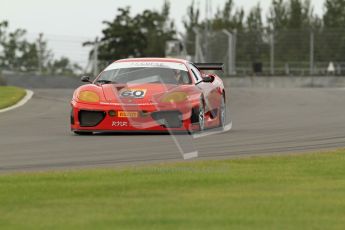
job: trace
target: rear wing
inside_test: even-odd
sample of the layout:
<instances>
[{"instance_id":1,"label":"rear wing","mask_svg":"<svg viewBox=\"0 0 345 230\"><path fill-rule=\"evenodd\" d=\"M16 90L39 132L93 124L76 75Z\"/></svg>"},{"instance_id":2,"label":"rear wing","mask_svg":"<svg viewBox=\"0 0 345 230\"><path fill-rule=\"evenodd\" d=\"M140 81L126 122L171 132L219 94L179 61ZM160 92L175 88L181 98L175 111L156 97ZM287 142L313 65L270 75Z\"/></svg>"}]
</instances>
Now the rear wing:
<instances>
[{"instance_id":1,"label":"rear wing","mask_svg":"<svg viewBox=\"0 0 345 230\"><path fill-rule=\"evenodd\" d=\"M219 70L223 71L224 67L223 63L194 63L195 66L200 70Z\"/></svg>"}]
</instances>

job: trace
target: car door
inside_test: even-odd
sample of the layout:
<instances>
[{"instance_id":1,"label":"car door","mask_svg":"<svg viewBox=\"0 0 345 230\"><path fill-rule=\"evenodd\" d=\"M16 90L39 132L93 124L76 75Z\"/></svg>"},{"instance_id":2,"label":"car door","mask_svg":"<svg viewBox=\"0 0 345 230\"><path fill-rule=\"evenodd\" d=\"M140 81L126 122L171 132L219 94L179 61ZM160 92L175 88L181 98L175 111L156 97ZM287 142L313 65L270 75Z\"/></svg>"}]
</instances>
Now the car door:
<instances>
[{"instance_id":1,"label":"car door","mask_svg":"<svg viewBox=\"0 0 345 230\"><path fill-rule=\"evenodd\" d=\"M209 112L217 108L218 108L218 100L216 96L217 92L216 88L215 88L213 83L203 82L203 80L201 72L192 64L190 64L190 68L192 72L195 79L196 85L198 87L202 90L205 100L206 107L204 111Z\"/></svg>"}]
</instances>

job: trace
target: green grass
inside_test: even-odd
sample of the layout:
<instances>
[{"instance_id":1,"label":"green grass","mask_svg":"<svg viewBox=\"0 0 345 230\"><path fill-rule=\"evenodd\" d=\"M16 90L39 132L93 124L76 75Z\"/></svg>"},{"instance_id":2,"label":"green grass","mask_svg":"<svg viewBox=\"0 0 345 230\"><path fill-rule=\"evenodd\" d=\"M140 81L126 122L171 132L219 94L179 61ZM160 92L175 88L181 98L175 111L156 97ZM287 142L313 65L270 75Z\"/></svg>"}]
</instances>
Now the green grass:
<instances>
[{"instance_id":1,"label":"green grass","mask_svg":"<svg viewBox=\"0 0 345 230\"><path fill-rule=\"evenodd\" d=\"M174 163L116 169L105 169L57 172L49 172L0 175L0 229L175 229L325 229L345 229L345 149L331 152L297 155L265 157L219 161L209 161Z\"/></svg>"},{"instance_id":2,"label":"green grass","mask_svg":"<svg viewBox=\"0 0 345 230\"><path fill-rule=\"evenodd\" d=\"M26 94L25 90L17 87L9 86L0 86L0 109L2 109L11 106L15 104L23 98Z\"/></svg>"}]
</instances>

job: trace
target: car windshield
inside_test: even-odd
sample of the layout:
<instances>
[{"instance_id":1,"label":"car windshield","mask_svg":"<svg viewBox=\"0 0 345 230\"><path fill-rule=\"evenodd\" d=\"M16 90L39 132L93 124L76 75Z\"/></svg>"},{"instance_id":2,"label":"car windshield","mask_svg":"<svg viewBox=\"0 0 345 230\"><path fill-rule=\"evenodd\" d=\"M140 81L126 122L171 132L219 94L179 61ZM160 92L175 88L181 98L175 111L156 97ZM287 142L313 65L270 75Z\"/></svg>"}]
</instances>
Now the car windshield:
<instances>
[{"instance_id":1,"label":"car windshield","mask_svg":"<svg viewBox=\"0 0 345 230\"><path fill-rule=\"evenodd\" d=\"M101 82L107 84L113 83L124 84L144 84L148 83L157 84L178 84L176 85L185 84L190 84L191 82L189 75L185 66L168 65L167 66L165 62L163 66L156 63L144 63L136 64L130 63L122 64L114 63L104 70L101 74L97 80L97 82Z\"/></svg>"}]
</instances>

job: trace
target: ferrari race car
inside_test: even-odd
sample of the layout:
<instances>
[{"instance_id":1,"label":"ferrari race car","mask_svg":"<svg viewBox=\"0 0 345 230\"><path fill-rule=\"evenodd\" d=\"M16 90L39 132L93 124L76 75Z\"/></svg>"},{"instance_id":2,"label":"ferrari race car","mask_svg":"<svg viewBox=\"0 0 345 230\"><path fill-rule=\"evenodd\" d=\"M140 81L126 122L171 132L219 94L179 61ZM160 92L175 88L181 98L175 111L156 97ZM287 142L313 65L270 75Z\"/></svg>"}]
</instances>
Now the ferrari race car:
<instances>
[{"instance_id":1,"label":"ferrari race car","mask_svg":"<svg viewBox=\"0 0 345 230\"><path fill-rule=\"evenodd\" d=\"M115 61L102 71L92 83L88 77L82 77L82 81L88 83L75 90L71 104L72 108L71 115L71 130L78 135L84 135L96 132L116 132L127 131L131 132L146 131L156 131L160 132L181 131L193 132L215 127L224 127L226 116L225 90L221 78L214 74L207 74L203 71L212 70L222 70L222 64L210 63L193 63L179 59L155 58L135 58Z\"/></svg>"}]
</instances>

